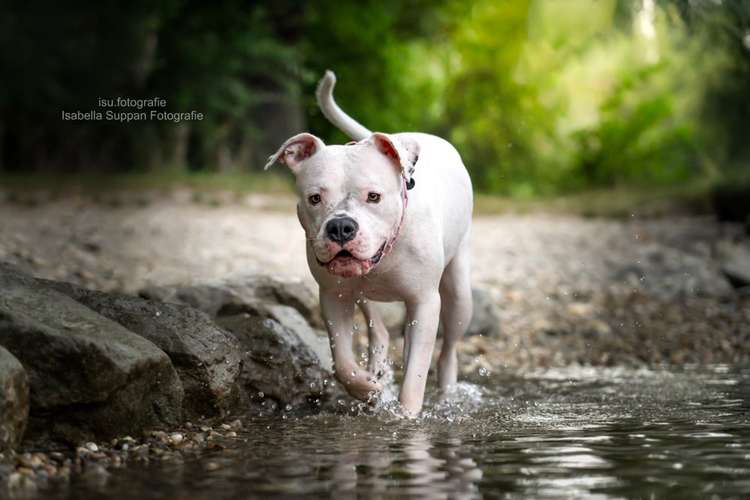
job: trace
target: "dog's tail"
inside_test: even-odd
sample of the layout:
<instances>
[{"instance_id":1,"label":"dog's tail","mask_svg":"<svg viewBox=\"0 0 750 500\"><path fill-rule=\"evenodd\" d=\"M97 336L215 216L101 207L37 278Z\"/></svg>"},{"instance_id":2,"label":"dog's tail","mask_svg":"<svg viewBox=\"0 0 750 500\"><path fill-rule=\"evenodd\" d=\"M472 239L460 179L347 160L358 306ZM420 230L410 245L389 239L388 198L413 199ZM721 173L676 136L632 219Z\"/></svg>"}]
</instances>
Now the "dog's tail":
<instances>
[{"instance_id":1,"label":"dog's tail","mask_svg":"<svg viewBox=\"0 0 750 500\"><path fill-rule=\"evenodd\" d=\"M318 104L324 116L335 126L355 141L360 141L372 135L372 132L366 128L344 112L336 103L333 97L333 91L336 81L335 74L328 69L318 85L316 95Z\"/></svg>"}]
</instances>

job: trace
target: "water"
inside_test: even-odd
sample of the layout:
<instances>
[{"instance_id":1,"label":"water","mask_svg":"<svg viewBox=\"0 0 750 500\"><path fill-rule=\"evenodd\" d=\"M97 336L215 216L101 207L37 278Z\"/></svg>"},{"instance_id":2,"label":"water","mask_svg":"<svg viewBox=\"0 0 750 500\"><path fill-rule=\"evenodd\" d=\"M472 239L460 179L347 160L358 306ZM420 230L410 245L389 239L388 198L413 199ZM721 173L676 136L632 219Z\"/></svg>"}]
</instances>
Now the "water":
<instances>
[{"instance_id":1,"label":"water","mask_svg":"<svg viewBox=\"0 0 750 500\"><path fill-rule=\"evenodd\" d=\"M120 498L151 498L210 499L330 496L341 497L506 498L749 498L750 486L750 370L734 370L721 366L710 369L670 372L617 369L572 369L549 370L522 376L494 374L463 384L453 403L437 403L433 394L424 418L414 421L402 421L383 408L370 414L248 418L238 438L224 441L226 449L210 452L178 464L131 466L115 471L105 480L74 479L69 486L39 492L42 497L93 499L107 495Z\"/></svg>"}]
</instances>

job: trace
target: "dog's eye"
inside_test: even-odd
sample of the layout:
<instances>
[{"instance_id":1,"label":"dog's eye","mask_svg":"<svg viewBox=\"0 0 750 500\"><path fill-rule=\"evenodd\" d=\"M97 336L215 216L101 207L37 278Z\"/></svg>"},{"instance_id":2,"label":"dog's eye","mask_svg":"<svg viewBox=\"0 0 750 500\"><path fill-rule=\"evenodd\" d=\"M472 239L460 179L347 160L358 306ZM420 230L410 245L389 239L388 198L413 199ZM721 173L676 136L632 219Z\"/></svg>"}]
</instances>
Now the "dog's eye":
<instances>
[{"instance_id":1,"label":"dog's eye","mask_svg":"<svg viewBox=\"0 0 750 500\"><path fill-rule=\"evenodd\" d=\"M368 194L367 201L371 203L377 203L381 200L381 195L378 193L373 192L369 192Z\"/></svg>"},{"instance_id":2,"label":"dog's eye","mask_svg":"<svg viewBox=\"0 0 750 500\"><path fill-rule=\"evenodd\" d=\"M308 197L309 202L313 205L316 205L321 202L321 198L320 194L313 194Z\"/></svg>"}]
</instances>

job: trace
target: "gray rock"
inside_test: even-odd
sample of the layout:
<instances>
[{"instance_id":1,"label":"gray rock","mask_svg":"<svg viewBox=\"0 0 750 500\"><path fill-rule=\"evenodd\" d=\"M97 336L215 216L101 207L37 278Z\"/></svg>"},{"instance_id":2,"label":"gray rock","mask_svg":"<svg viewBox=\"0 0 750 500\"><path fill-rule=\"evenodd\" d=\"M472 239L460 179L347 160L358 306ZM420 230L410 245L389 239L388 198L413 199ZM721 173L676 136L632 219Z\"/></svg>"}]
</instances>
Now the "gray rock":
<instances>
[{"instance_id":1,"label":"gray rock","mask_svg":"<svg viewBox=\"0 0 750 500\"><path fill-rule=\"evenodd\" d=\"M236 406L240 398L239 378L241 370L240 346L235 337L219 327L203 312L184 305L160 302L119 294L104 293L85 289L71 284L45 281L44 283L154 343L169 356L180 377L185 393L183 406L186 416L211 416L222 415Z\"/></svg>"},{"instance_id":2,"label":"gray rock","mask_svg":"<svg viewBox=\"0 0 750 500\"><path fill-rule=\"evenodd\" d=\"M732 285L736 288L750 287L750 248L748 245L739 244L724 248L721 270Z\"/></svg>"},{"instance_id":3,"label":"gray rock","mask_svg":"<svg viewBox=\"0 0 750 500\"><path fill-rule=\"evenodd\" d=\"M186 304L203 311L213 317L256 311L259 305L265 303L275 303L293 307L313 326L323 327L316 294L300 280L285 280L263 275L251 275L234 281L216 284L189 286L150 286L138 292L141 297L169 302Z\"/></svg>"},{"instance_id":4,"label":"gray rock","mask_svg":"<svg viewBox=\"0 0 750 500\"><path fill-rule=\"evenodd\" d=\"M331 372L333 369L333 364L330 346L327 334L319 330L314 330L296 309L289 306L277 304L265 304L263 308L259 313L259 317L272 319L278 322L283 326L293 331L306 346L317 356L320 366L325 370Z\"/></svg>"},{"instance_id":5,"label":"gray rock","mask_svg":"<svg viewBox=\"0 0 750 500\"><path fill-rule=\"evenodd\" d=\"M496 338L500 337L501 332L500 325L499 297L494 296L493 291L477 288L472 288L473 308L473 313L471 321L466 334L468 336L478 335Z\"/></svg>"},{"instance_id":6,"label":"gray rock","mask_svg":"<svg viewBox=\"0 0 750 500\"><path fill-rule=\"evenodd\" d=\"M194 286L150 286L139 291L139 296L146 299L176 304L184 304L199 310L215 318L225 306L239 304L241 299L230 288L217 285L196 285Z\"/></svg>"},{"instance_id":7,"label":"gray rock","mask_svg":"<svg viewBox=\"0 0 750 500\"><path fill-rule=\"evenodd\" d=\"M20 361L28 374L31 391L31 432L76 441L90 437L105 439L124 434L136 434L149 427L180 423L183 392L182 385L167 355L152 343L68 297L4 266L0 266L0 343Z\"/></svg>"},{"instance_id":8,"label":"gray rock","mask_svg":"<svg viewBox=\"0 0 750 500\"><path fill-rule=\"evenodd\" d=\"M619 288L623 291L638 290L661 300L673 300L679 298L699 296L706 297L727 297L731 295L732 289L728 281L722 274L716 263L699 256L673 248L651 243L638 248L638 252L634 262L624 265L619 262L612 262L613 270L610 279L615 283L614 288Z\"/></svg>"},{"instance_id":9,"label":"gray rock","mask_svg":"<svg viewBox=\"0 0 750 500\"><path fill-rule=\"evenodd\" d=\"M322 366L320 358L297 332L272 319L264 319L244 313L231 316L223 316L217 319L218 323L236 335L242 347L243 363L242 380L246 390L253 399L270 398L283 405L298 407L329 399L335 390L332 374Z\"/></svg>"},{"instance_id":10,"label":"gray rock","mask_svg":"<svg viewBox=\"0 0 750 500\"><path fill-rule=\"evenodd\" d=\"M5 349L0 346L0 452L15 448L21 441L27 424L29 409L29 388L28 377L20 362Z\"/></svg>"}]
</instances>

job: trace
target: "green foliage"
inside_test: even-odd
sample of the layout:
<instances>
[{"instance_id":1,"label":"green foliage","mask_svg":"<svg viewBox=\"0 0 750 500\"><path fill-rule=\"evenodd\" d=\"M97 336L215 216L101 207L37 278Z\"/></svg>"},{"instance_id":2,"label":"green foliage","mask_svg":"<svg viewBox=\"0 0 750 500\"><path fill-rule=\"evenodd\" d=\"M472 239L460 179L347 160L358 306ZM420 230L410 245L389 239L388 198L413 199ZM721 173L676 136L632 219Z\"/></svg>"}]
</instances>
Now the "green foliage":
<instances>
[{"instance_id":1,"label":"green foliage","mask_svg":"<svg viewBox=\"0 0 750 500\"><path fill-rule=\"evenodd\" d=\"M463 18L454 29L451 48L462 63L448 74L453 92L446 98L452 111L450 137L459 146L478 186L483 190L519 195L547 194L597 186L660 184L683 182L708 170L700 112L702 99L713 77L723 71L723 51L691 38L681 18L671 6L654 9L649 15L639 8L625 16L622 2L565 1L501 2L475 0L470 16Z\"/></svg>"},{"instance_id":2,"label":"green foliage","mask_svg":"<svg viewBox=\"0 0 750 500\"><path fill-rule=\"evenodd\" d=\"M334 69L340 81L335 93L340 105L369 128L385 132L419 130L441 134L458 146L478 190L522 196L549 195L593 188L687 183L725 171L746 169L750 161L750 141L746 140L750 110L750 0L716 2L710 0L325 0L259 2L179 0L56 4L37 0L9 1L0 9L0 43L13 49L0 53L0 170L81 167L93 169L221 172L255 170L284 137L308 129L330 143L347 140L319 114L313 98L315 85L325 69ZM166 97L171 111L199 110L206 119L190 123L148 122L133 124L98 122L62 123L60 110L95 109L97 97Z\"/></svg>"},{"instance_id":3,"label":"green foliage","mask_svg":"<svg viewBox=\"0 0 750 500\"><path fill-rule=\"evenodd\" d=\"M657 183L661 184L682 181L694 174L696 151L693 146L694 136L692 123L674 118L676 112L671 94L655 90L641 96L639 90L661 69L657 66L642 70L621 81L600 107L601 117L596 126L576 132L574 136L578 146L578 156L573 159L577 165L580 182L603 186L611 186L625 182L646 184Z\"/></svg>"}]
</instances>

